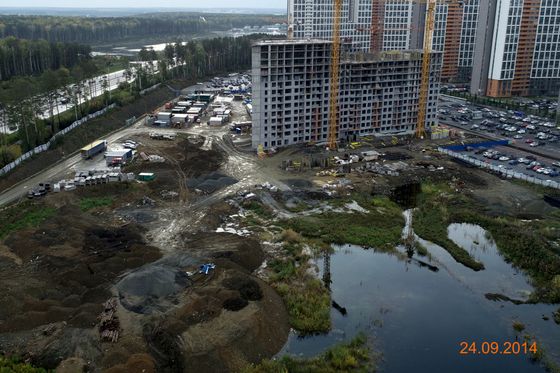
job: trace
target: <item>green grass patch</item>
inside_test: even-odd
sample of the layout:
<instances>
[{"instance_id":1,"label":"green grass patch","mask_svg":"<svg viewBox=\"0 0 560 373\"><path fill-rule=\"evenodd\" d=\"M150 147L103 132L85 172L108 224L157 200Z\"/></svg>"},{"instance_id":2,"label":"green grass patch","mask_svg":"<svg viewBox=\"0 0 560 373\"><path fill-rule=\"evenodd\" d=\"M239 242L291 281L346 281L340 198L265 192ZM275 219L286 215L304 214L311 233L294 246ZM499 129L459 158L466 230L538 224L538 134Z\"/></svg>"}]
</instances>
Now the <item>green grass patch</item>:
<instances>
[{"instance_id":1,"label":"green grass patch","mask_svg":"<svg viewBox=\"0 0 560 373\"><path fill-rule=\"evenodd\" d=\"M273 275L271 279L274 282L279 282L288 280L296 274L296 268L292 260L275 260L268 263L269 267L274 271Z\"/></svg>"},{"instance_id":2,"label":"green grass patch","mask_svg":"<svg viewBox=\"0 0 560 373\"><path fill-rule=\"evenodd\" d=\"M268 220L272 218L273 216L272 210L268 207L257 201L253 201L255 200L244 203L243 206L245 209L254 213L259 217Z\"/></svg>"},{"instance_id":3,"label":"green grass patch","mask_svg":"<svg viewBox=\"0 0 560 373\"><path fill-rule=\"evenodd\" d=\"M82 198L79 203L80 209L85 212L98 208L104 207L111 206L114 202L113 198L109 197L94 197L92 198Z\"/></svg>"},{"instance_id":4,"label":"green grass patch","mask_svg":"<svg viewBox=\"0 0 560 373\"><path fill-rule=\"evenodd\" d=\"M439 203L435 200L428 201L414 212L413 221L413 227L416 234L424 239L432 242L442 247L458 262L476 271L484 269L484 265L472 258L468 252L456 244L448 238L448 233L447 229L449 225L448 219L448 214L446 210L447 206Z\"/></svg>"},{"instance_id":5,"label":"green grass patch","mask_svg":"<svg viewBox=\"0 0 560 373\"><path fill-rule=\"evenodd\" d=\"M330 312L331 304L330 293L323 283L310 272L310 257L323 252L326 248L319 242L307 240L288 228L279 234L283 251L280 258L269 261L268 266L271 271L269 278L269 282L277 291L283 299L290 318L290 325L303 335L322 333L329 331L331 327ZM311 248L305 252L304 248Z\"/></svg>"},{"instance_id":6,"label":"green grass patch","mask_svg":"<svg viewBox=\"0 0 560 373\"><path fill-rule=\"evenodd\" d=\"M328 291L320 280L313 278L307 278L303 281L293 281L290 283L280 283L274 287L283 298L290 317L290 324L298 331L303 334L311 334L328 332L331 328L330 311L330 295Z\"/></svg>"},{"instance_id":7,"label":"green grass patch","mask_svg":"<svg viewBox=\"0 0 560 373\"><path fill-rule=\"evenodd\" d=\"M28 202L26 202L21 204L15 205L8 208L4 209L0 215L0 239L4 238L11 233L27 228L35 227L54 215L56 211L54 208L46 207Z\"/></svg>"},{"instance_id":8,"label":"green grass patch","mask_svg":"<svg viewBox=\"0 0 560 373\"><path fill-rule=\"evenodd\" d=\"M367 345L367 341L365 335L360 335L350 342L341 344L331 348L321 355L317 357L308 359L299 359L289 356L285 356L278 360L265 360L258 365L253 365L246 368L241 372L246 373L324 373L347 372L375 372L376 368L372 358L372 354Z\"/></svg>"},{"instance_id":9,"label":"green grass patch","mask_svg":"<svg viewBox=\"0 0 560 373\"><path fill-rule=\"evenodd\" d=\"M302 201L298 201L297 205L290 207L286 207L287 210L294 213L297 213L309 210L310 208L310 206L306 203Z\"/></svg>"},{"instance_id":10,"label":"green grass patch","mask_svg":"<svg viewBox=\"0 0 560 373\"><path fill-rule=\"evenodd\" d=\"M399 244L404 223L404 218L400 209L397 205L385 198L376 198L367 203L359 202L362 207L370 211L366 213L340 213L330 212L286 220L281 223L285 228L291 229L310 239L318 239L326 243L343 244L350 244L381 249L392 249Z\"/></svg>"},{"instance_id":11,"label":"green grass patch","mask_svg":"<svg viewBox=\"0 0 560 373\"><path fill-rule=\"evenodd\" d=\"M37 368L23 362L17 358L8 358L0 355L0 372L3 373L50 373L55 371L53 370L48 370L41 368Z\"/></svg>"}]
</instances>

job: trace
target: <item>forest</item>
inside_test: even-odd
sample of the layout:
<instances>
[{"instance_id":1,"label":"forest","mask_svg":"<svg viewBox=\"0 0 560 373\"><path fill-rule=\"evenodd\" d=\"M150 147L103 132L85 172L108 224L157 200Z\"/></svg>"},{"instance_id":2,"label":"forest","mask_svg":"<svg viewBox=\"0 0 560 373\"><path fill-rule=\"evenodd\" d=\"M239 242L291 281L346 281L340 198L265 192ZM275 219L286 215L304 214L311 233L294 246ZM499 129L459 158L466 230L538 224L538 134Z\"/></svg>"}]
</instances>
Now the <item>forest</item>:
<instances>
[{"instance_id":1,"label":"forest","mask_svg":"<svg viewBox=\"0 0 560 373\"><path fill-rule=\"evenodd\" d=\"M261 26L285 22L285 17L264 15L208 14L196 13L158 13L138 16L113 18L38 16L0 16L0 38L13 37L32 40L42 39L53 42L94 44L95 43L145 37L193 35L207 33L214 31L224 31L234 28L248 26Z\"/></svg>"},{"instance_id":2,"label":"forest","mask_svg":"<svg viewBox=\"0 0 560 373\"><path fill-rule=\"evenodd\" d=\"M49 42L45 40L30 40L20 39L13 37L8 37L0 40L0 81L9 79L15 76L38 75L49 69L56 70L62 67L70 68L76 65L80 60L89 58L91 51L89 46L72 43Z\"/></svg>"}]
</instances>

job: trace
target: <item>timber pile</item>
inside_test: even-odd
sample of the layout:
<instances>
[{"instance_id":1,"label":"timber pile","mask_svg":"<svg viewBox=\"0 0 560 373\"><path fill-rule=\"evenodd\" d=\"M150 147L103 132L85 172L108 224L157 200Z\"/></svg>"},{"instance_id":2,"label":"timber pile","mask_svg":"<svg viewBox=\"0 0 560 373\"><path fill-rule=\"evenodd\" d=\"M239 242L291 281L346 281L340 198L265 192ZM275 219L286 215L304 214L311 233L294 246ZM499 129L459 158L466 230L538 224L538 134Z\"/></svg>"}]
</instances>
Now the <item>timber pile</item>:
<instances>
[{"instance_id":1,"label":"timber pile","mask_svg":"<svg viewBox=\"0 0 560 373\"><path fill-rule=\"evenodd\" d=\"M104 305L104 311L100 314L99 319L100 320L99 329L100 337L102 341L110 342L115 343L118 341L120 329L120 322L116 314L117 308L117 298L110 298Z\"/></svg>"}]
</instances>

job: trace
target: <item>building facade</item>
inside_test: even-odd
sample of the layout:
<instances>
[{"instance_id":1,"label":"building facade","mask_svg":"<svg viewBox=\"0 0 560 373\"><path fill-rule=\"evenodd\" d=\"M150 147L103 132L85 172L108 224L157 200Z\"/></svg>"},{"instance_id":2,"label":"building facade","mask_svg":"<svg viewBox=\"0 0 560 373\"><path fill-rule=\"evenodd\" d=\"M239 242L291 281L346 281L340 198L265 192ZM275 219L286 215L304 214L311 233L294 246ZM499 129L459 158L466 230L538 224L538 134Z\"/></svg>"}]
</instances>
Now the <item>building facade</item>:
<instances>
[{"instance_id":1,"label":"building facade","mask_svg":"<svg viewBox=\"0 0 560 373\"><path fill-rule=\"evenodd\" d=\"M253 131L252 144L255 149L261 145L264 149L300 144L327 142L329 126L328 122L330 90L331 42L326 40L294 40L260 41L253 46L252 54L253 96ZM341 58L338 104L338 141L352 141L362 136L413 133L416 129L422 65L422 51L392 51L373 53L360 52L344 53ZM426 116L426 124L435 124L437 120L437 97L439 89L441 53L433 53L428 108Z\"/></svg>"},{"instance_id":2,"label":"building facade","mask_svg":"<svg viewBox=\"0 0 560 373\"><path fill-rule=\"evenodd\" d=\"M503 97L537 95L551 94L555 96L560 88L560 0L489 0L489 16L479 22L479 33L491 30L491 43L486 39L482 45L478 45L474 56L475 70L480 69L482 76L473 73L471 84L471 93L496 97Z\"/></svg>"},{"instance_id":3,"label":"building facade","mask_svg":"<svg viewBox=\"0 0 560 373\"><path fill-rule=\"evenodd\" d=\"M289 38L301 39L319 39L332 40L334 25L334 0L288 0L288 34ZM371 43L372 0L343 0L342 6L341 23L341 38L350 43L355 50L368 51Z\"/></svg>"}]
</instances>

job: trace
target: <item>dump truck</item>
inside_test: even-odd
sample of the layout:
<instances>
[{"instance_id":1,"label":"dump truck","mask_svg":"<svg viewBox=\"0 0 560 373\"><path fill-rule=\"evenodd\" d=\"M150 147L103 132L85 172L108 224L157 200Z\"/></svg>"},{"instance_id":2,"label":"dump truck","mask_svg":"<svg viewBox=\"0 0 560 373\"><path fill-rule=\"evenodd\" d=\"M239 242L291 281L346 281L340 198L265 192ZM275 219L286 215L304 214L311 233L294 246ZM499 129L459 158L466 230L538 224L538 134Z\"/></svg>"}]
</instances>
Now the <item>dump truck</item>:
<instances>
[{"instance_id":1,"label":"dump truck","mask_svg":"<svg viewBox=\"0 0 560 373\"><path fill-rule=\"evenodd\" d=\"M81 149L81 155L83 159L90 159L96 155L106 150L107 148L107 141L105 140L100 140L92 143Z\"/></svg>"}]
</instances>

